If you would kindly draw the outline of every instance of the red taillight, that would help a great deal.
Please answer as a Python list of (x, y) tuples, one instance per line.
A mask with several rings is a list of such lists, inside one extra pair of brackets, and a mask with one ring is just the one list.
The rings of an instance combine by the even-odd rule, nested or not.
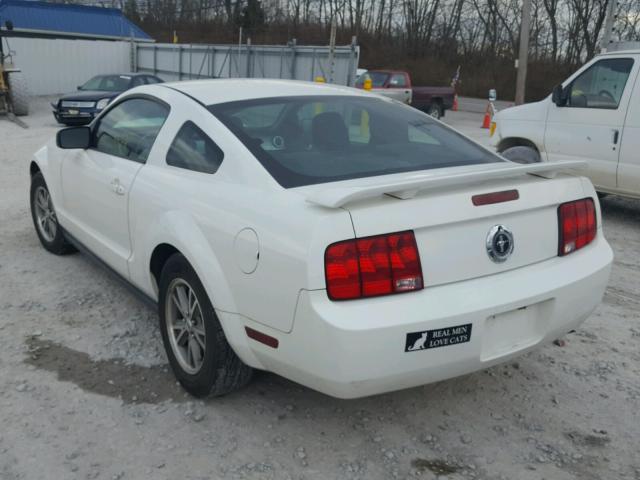
[(333, 300), (342, 300), (399, 293), (422, 289), (423, 281), (419, 255), (413, 231), (403, 232), (342, 241), (329, 246), (325, 253), (325, 271), (328, 295)]
[(354, 240), (334, 244), (327, 248), (325, 255), (325, 273), (329, 297), (333, 299), (339, 299), (356, 298), (361, 296), (361, 284), (356, 242)]
[(563, 256), (567, 255), (587, 245), (592, 242), (596, 235), (597, 229), (595, 207), (593, 199), (588, 198), (580, 200), (561, 204), (558, 209), (559, 227), (559, 246), (558, 255)]

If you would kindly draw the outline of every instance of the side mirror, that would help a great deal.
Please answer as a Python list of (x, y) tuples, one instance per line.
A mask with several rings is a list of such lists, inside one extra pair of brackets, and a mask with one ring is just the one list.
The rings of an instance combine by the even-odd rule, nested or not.
[(562, 107), (566, 105), (568, 97), (568, 91), (563, 88), (561, 84), (557, 84), (553, 89), (552, 94), (552, 100), (558, 107)]
[(56, 139), (56, 144), (59, 148), (66, 149), (88, 149), (91, 145), (91, 129), (87, 126), (79, 126), (75, 127), (65, 128), (57, 132)]

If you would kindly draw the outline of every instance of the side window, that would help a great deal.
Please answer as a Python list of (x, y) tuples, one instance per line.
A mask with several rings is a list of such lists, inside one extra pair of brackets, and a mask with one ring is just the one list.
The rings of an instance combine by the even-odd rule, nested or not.
[(141, 98), (133, 98), (117, 105), (106, 113), (101, 119), (94, 131), (93, 144), (95, 149), (104, 153), (124, 158), (141, 163), (145, 162), (156, 138), (169, 113), (169, 108), (154, 101)]
[(162, 83), (162, 82), (159, 78), (151, 76), (145, 76), (146, 82), (148, 84), (153, 84)]
[(401, 88), (406, 87), (406, 80), (405, 75), (401, 74), (393, 74), (390, 79), (389, 83), (390, 87)]
[(595, 63), (572, 82), (567, 106), (578, 108), (590, 108), (617, 109), (633, 65), (633, 60), (629, 58), (616, 58), (614, 59), (604, 59)]
[(224, 154), (220, 148), (200, 129), (192, 121), (187, 121), (180, 129), (171, 145), (166, 158), (167, 164), (173, 166), (199, 172), (212, 174), (217, 171), (223, 160)]
[(132, 83), (132, 87), (136, 87), (138, 86), (145, 85), (144, 77), (142, 76), (136, 76), (135, 78), (134, 76)]

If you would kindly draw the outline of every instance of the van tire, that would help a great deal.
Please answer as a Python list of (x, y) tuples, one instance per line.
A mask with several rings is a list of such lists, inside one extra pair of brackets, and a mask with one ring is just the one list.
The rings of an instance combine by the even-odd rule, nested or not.
[(541, 158), (539, 152), (535, 148), (527, 146), (516, 146), (505, 149), (500, 154), (509, 160), (517, 163), (526, 164), (537, 163), (541, 162)]

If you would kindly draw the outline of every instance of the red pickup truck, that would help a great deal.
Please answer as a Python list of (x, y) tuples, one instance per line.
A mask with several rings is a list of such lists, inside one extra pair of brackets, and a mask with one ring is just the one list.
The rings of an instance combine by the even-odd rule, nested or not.
[(418, 87), (412, 86), (410, 75), (406, 71), (388, 70), (370, 70), (361, 74), (356, 81), (356, 88), (364, 88), (364, 83), (367, 77), (371, 79), (373, 92), (404, 102), (438, 119), (444, 116), (445, 111), (453, 106), (455, 92), (452, 87), (432, 87), (428, 86)]

